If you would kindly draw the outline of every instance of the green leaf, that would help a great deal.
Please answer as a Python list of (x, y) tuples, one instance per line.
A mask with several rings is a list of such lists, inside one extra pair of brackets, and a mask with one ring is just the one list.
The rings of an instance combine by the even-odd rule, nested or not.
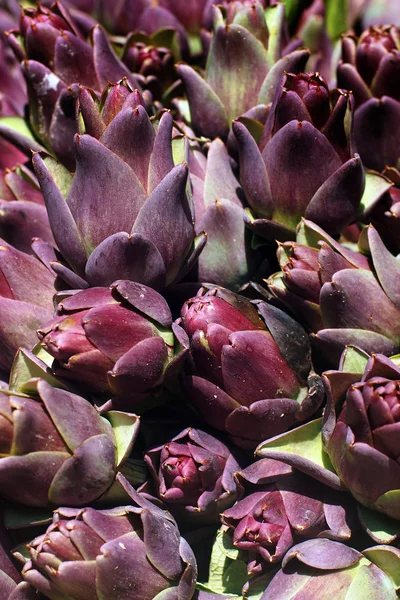
[(222, 527), (218, 532), (212, 550), (209, 571), (209, 579), (206, 585), (210, 589), (215, 593), (229, 593), (240, 596), (242, 588), (248, 579), (247, 570), (247, 565), (242, 561), (237, 558), (235, 559), (229, 558), (228, 554), (238, 557), (240, 552), (235, 550), (227, 539), (226, 527)]
[(115, 438), (117, 450), (117, 468), (128, 458), (139, 430), (140, 419), (137, 415), (116, 411), (111, 411), (106, 413), (106, 417), (112, 426)]
[(377, 202), (393, 185), (391, 181), (385, 177), (375, 172), (365, 172), (365, 186), (360, 205), (360, 212), (364, 215), (370, 211), (374, 207)]
[[(322, 418), (319, 418), (293, 430), (277, 436), (260, 444), (256, 450), (256, 455), (271, 458), (274, 453), (277, 460), (284, 460), (288, 464), (292, 464), (290, 457), (292, 456), (300, 459), (304, 465), (308, 465), (311, 470), (313, 466), (317, 466), (337, 477), (334, 469), (327, 454), (323, 448), (323, 443), (321, 434)], [(281, 454), (285, 454), (285, 458), (281, 457)]]
[(57, 186), (65, 199), (67, 197), (73, 180), (73, 176), (62, 164), (58, 162), (53, 158), (49, 156), (45, 156), (43, 159), (45, 165), (49, 171)]
[(381, 569), (389, 576), (396, 589), (400, 589), (400, 549), (393, 547), (376, 546), (364, 550), (363, 553), (367, 558)]
[(366, 365), (370, 357), (367, 353), (360, 349), (356, 347), (351, 346), (347, 346), (344, 352), (343, 361), (342, 371), (349, 373), (354, 373), (362, 375), (364, 373)]
[(400, 513), (400, 489), (391, 490), (382, 495), (375, 501), (375, 505), (386, 514), (395, 512), (398, 516)]
[(12, 367), (9, 385), (10, 390), (23, 393), (32, 394), (36, 394), (36, 382), (37, 378), (43, 378), (54, 387), (64, 388), (64, 387), (50, 372), (46, 364), (43, 360), (40, 352), (38, 352), (38, 358), (37, 363), (25, 349), (19, 349), (16, 354)]
[(45, 525), (51, 523), (53, 514), (51, 510), (42, 508), (13, 505), (7, 505), (3, 514), (3, 522), (6, 529), (15, 530), (32, 526)]
[(326, 28), (329, 36), (332, 40), (336, 40), (343, 33), (348, 29), (348, 0), (325, 0), (326, 10), (325, 14)]
[(370, 509), (361, 505), (358, 505), (358, 510), (360, 521), (370, 537), (376, 542), (382, 544), (389, 544), (396, 540), (400, 532), (400, 522), (376, 511)]
[(33, 134), (28, 126), (26, 121), (22, 117), (14, 116), (8, 116), (6, 117), (0, 117), (0, 126), (5, 127), (16, 132), (33, 141), (37, 143), (33, 135)]

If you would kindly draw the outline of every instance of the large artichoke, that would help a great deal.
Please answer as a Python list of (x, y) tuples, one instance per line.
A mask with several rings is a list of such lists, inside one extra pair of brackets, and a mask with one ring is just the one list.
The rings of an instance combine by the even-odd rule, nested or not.
[(196, 369), (194, 375), (186, 378), (185, 386), (191, 400), (207, 422), (218, 429), (227, 431), (239, 444), (254, 448), (257, 442), (282, 432), (308, 418), (317, 411), (323, 399), (319, 378), (312, 374), (309, 341), (302, 327), (280, 310), (262, 301), (252, 303), (245, 298), (222, 288), (201, 289), (198, 295), (185, 303), (181, 313), (181, 325), (189, 336), (192, 355)]
[(354, 151), (351, 125), (353, 106), (352, 93), (341, 90), (329, 91), (325, 80), (317, 73), (306, 73), (295, 75), (287, 73), (278, 84), (266, 124), (258, 145), (245, 125), (239, 119), (233, 123), (233, 130), (239, 147), (240, 181), (252, 211), (247, 213), (245, 219), (248, 226), (258, 234), (268, 239), (284, 241), (293, 239), (296, 227), (302, 217), (312, 220), (333, 235), (339, 234), (346, 226), (356, 219), (365, 184), (364, 172), (360, 158)]
[(63, 276), (74, 287), (109, 285), (117, 279), (128, 279), (158, 288), (163, 288), (182, 276), (194, 263), (205, 242), (204, 234), (194, 243), (195, 236), (192, 212), (186, 192), (187, 168), (185, 164), (174, 165), (171, 147), (172, 117), (166, 112), (161, 118), (156, 132), (137, 94), (129, 92), (123, 107), (105, 128), (103, 119), (97, 114), (101, 127), (98, 139), (87, 134), (75, 137), (76, 171), (73, 180), (67, 172), (57, 184), (51, 173), (55, 169), (51, 161), (35, 153), (33, 161), (45, 200), (54, 237), (61, 253), (74, 271), (61, 266)]
[[(138, 430), (139, 421), (135, 415), (111, 412), (102, 417), (88, 401), (78, 395), (53, 387), (44, 380), (37, 382), (37, 397), (21, 397), (10, 392), (0, 394), (0, 495), (7, 500), (33, 506), (83, 506), (101, 497), (113, 484), (117, 468), (128, 457)], [(118, 426), (124, 431), (125, 438), (118, 431)]]
[(142, 285), (127, 281), (118, 281), (109, 288), (92, 288), (78, 292), (62, 300), (58, 306), (58, 316), (40, 329), (39, 335), (45, 348), (55, 359), (53, 366), (55, 373), (81, 383), (84, 388), (93, 392), (110, 392), (114, 394), (127, 396), (148, 393), (162, 383), (173, 358), (176, 342), (174, 335), (171, 329), (172, 321), (170, 310), (164, 298), (152, 289)]
[(45, 534), (35, 539), (29, 546), (31, 559), (23, 568), (23, 578), (52, 600), (96, 600), (107, 599), (120, 600), (132, 598), (143, 600), (181, 599), (189, 600), (193, 597), (197, 574), (196, 561), (190, 546), (180, 535), (175, 522), (169, 513), (158, 508), (132, 489), (120, 475), (119, 480), (132, 500), (130, 505), (108, 510), (96, 510), (92, 508), (74, 509), (61, 508), (54, 512), (53, 522)]

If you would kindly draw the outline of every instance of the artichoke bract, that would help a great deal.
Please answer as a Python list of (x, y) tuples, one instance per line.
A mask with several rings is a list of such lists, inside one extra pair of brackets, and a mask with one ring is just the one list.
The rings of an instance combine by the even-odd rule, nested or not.
[(26, 563), (23, 569), (23, 578), (48, 598), (56, 600), (99, 600), (106, 598), (116, 600), (139, 598), (143, 600), (181, 599), (189, 600), (193, 597), (197, 576), (196, 560), (190, 546), (180, 535), (174, 519), (168, 512), (157, 507), (133, 490), (123, 477), (117, 476), (132, 500), (130, 505), (107, 510), (96, 510), (92, 508), (74, 509), (61, 508), (55, 511), (52, 524), (44, 535), (37, 538), (29, 545), (31, 560)]
[[(326, 450), (339, 477), (361, 504), (384, 513), (396, 519), (400, 519), (400, 445), (399, 441), (400, 419), (400, 369), (385, 356), (374, 354), (369, 358), (360, 382), (354, 374), (352, 383), (346, 386), (346, 373), (331, 371), (325, 373), (324, 378), (328, 392), (328, 402), (323, 429)], [(339, 414), (335, 419), (335, 408), (339, 407), (344, 394), (345, 402)]]
[(14, 248), (0, 238), (0, 320), (2, 324), (0, 334), (0, 369), (6, 371), (10, 370), (15, 354), (19, 347), (23, 346), (29, 349), (37, 343), (36, 330), (53, 315), (53, 296), (56, 291), (54, 274), (49, 270), (36, 258)]
[(109, 288), (92, 288), (80, 291), (62, 300), (57, 307), (58, 316), (40, 329), (39, 336), (45, 349), (56, 359), (53, 365), (53, 370), (56, 374), (81, 383), (84, 388), (94, 393), (109, 392), (113, 394), (127, 396), (150, 392), (163, 383), (168, 366), (172, 364), (176, 343), (172, 328), (172, 319), (169, 307), (163, 297), (151, 288), (128, 281), (117, 281)]
[(15, 581), (4, 572), (0, 570), (0, 600), (40, 600), (45, 598), (41, 595), (38, 595), (37, 590), (25, 582), (16, 583)]
[(217, 138), (209, 145), (207, 157), (198, 149), (194, 148), (189, 152), (189, 178), (192, 185), (196, 235), (201, 235), (202, 231), (207, 231), (207, 242), (194, 269), (197, 281), (211, 283), (238, 290), (240, 286), (266, 272), (265, 248), (254, 249), (251, 245), (252, 232), (245, 226), (243, 219), (244, 196), (239, 183), (232, 170), (227, 149), (221, 140)]
[(189, 520), (195, 522), (219, 522), (219, 514), (226, 508), (234, 503), (236, 498), (236, 486), (233, 475), (241, 467), (226, 445), (214, 437), (198, 429), (190, 428), (185, 430), (161, 447), (152, 449), (146, 453), (145, 459), (151, 474), (156, 493), (179, 522)]
[(354, 120), (354, 131), (357, 148), (366, 167), (381, 171), (387, 166), (397, 167), (400, 156), (397, 140), (400, 133), (400, 87), (398, 83), (398, 75), (400, 68), (400, 32), (395, 26), (374, 26), (364, 31), (358, 39), (351, 35), (344, 36), (342, 40), (342, 61), (338, 64), (337, 75), (338, 85), (353, 92), (356, 105)]
[(262, 572), (273, 563), (280, 562), (290, 547), (302, 539), (317, 536), (343, 541), (349, 540), (352, 534), (351, 497), (347, 494), (335, 492), (284, 464), (270, 459), (261, 459), (235, 475), (239, 485), (239, 501), (231, 508), (222, 513), (221, 520), (229, 529), (235, 547), (246, 553), (248, 574), (252, 576)]
[(303, 328), (284, 312), (263, 301), (250, 302), (245, 298), (223, 288), (217, 287), (208, 290), (204, 288), (199, 291), (198, 295), (185, 303), (181, 313), (181, 325), (189, 336), (191, 352), (195, 366), (195, 374), (185, 378), (185, 386), (191, 401), (208, 423), (218, 429), (228, 432), (238, 444), (253, 448), (259, 441), (285, 431), (314, 414), (320, 406), (324, 395), (319, 377), (312, 372), (309, 340)]
[(326, 81), (317, 73), (304, 73), (297, 75), (286, 73), (278, 84), (268, 117), (258, 145), (245, 125), (238, 120), (232, 124), (239, 151), (240, 181), (252, 211), (244, 213), (246, 224), (259, 235), (268, 239), (283, 241), (294, 239), (296, 227), (303, 217), (313, 221), (326, 230), (328, 234), (336, 235), (356, 219), (365, 185), (365, 178), (360, 156), (354, 152), (351, 123), (353, 108), (352, 94), (343, 90), (329, 91)]
[[(138, 431), (139, 421), (135, 415), (111, 412), (102, 417), (88, 401), (81, 397), (61, 389), (54, 388), (43, 379), (37, 382), (37, 398), (0, 393), (0, 495), (7, 500), (33, 506), (52, 507), (61, 505), (81, 506), (99, 499), (113, 484), (117, 468), (129, 454)], [(125, 430), (126, 437), (121, 447), (118, 435), (118, 426)]]
[(383, 545), (366, 549), (362, 553), (339, 542), (321, 539), (313, 539), (294, 546), (286, 555), (282, 564), (282, 569), (275, 576), (260, 600), (298, 600), (317, 597), (321, 600), (329, 600), (333, 597), (337, 600), (345, 600), (350, 597), (359, 598), (363, 597), (369, 600), (379, 600), (383, 598), (393, 600), (397, 599), (396, 586), (392, 578), (399, 567), (400, 554), (398, 549)]
[(33, 161), (46, 204), (50, 223), (56, 243), (65, 260), (71, 267), (52, 265), (74, 287), (109, 285), (117, 279), (130, 279), (158, 289), (163, 288), (181, 277), (195, 262), (206, 240), (204, 233), (195, 241), (193, 217), (186, 192), (187, 168), (184, 163), (174, 166), (171, 147), (172, 117), (168, 112), (162, 115), (156, 132), (137, 94), (132, 93), (126, 98), (126, 102), (97, 139), (88, 134), (75, 137), (76, 171), (71, 184), (71, 176), (65, 172), (60, 188), (50, 173), (57, 169), (48, 158), (43, 160), (39, 154), (34, 154)]
[(32, 172), (26, 166), (20, 166), (10, 171), (0, 172), (0, 231), (3, 238), (17, 249), (32, 255), (32, 238), (39, 238), (51, 245), (55, 245), (51, 231), (46, 209), (44, 205), (44, 200), (39, 188), (38, 183)]

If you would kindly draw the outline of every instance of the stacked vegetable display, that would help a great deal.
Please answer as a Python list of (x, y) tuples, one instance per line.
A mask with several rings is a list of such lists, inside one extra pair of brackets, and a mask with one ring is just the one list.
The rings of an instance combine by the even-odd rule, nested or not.
[(395, 0), (285, 0), (157, 0), (62, 0), (19, 3), (5, 0), (0, 7), (0, 600), (332, 600), (378, 600), (400, 597), (400, 10)]

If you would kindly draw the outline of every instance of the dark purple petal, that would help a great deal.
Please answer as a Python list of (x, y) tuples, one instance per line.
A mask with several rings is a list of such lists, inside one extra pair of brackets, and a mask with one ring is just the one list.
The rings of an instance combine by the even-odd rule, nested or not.
[(356, 111), (354, 121), (354, 128), (356, 144), (364, 164), (368, 168), (381, 171), (387, 166), (395, 166), (400, 155), (398, 145), (398, 141), (400, 134), (400, 103), (391, 98), (385, 96), (381, 99), (372, 98)]
[(150, 158), (148, 173), (148, 179), (146, 188), (149, 194), (160, 184), (163, 179), (174, 167), (174, 163), (172, 153), (172, 134), (173, 120), (170, 112), (165, 112), (162, 116), (159, 123), (154, 141), (152, 154)]
[(172, 324), (172, 319), (171, 312), (167, 303), (164, 298), (153, 289), (144, 285), (128, 281), (117, 281), (112, 287), (113, 290), (117, 291), (120, 296), (132, 306), (151, 319), (165, 327), (170, 327)]
[(124, 231), (129, 232), (141, 207), (145, 202), (145, 192), (131, 168), (121, 159), (94, 138), (86, 135), (76, 137), (76, 160), (77, 164), (76, 173), (68, 195), (67, 202), (85, 244), (86, 251), (89, 255), (96, 246), (112, 234)]
[(193, 242), (194, 232), (193, 222), (186, 194), (187, 166), (182, 164), (176, 166), (162, 181), (155, 189), (142, 208), (133, 226), (132, 233), (139, 233), (156, 246), (160, 252), (165, 265), (167, 276), (167, 285), (175, 279), (186, 257)]
[(149, 285), (157, 289), (162, 289), (165, 284), (165, 267), (164, 262), (158, 249), (155, 245), (140, 234), (136, 233), (130, 235), (124, 232), (120, 232), (108, 237), (95, 248), (88, 260), (86, 267), (86, 278), (90, 285), (99, 285), (106, 286), (111, 284), (117, 279), (125, 279)]
[(125, 77), (127, 78), (134, 88), (140, 88), (137, 80), (117, 56), (112, 48), (107, 36), (100, 25), (96, 25), (92, 31), (93, 43), (93, 51), (95, 71), (99, 82), (99, 89), (103, 89), (108, 83), (116, 83)]
[(273, 202), (267, 173), (263, 159), (255, 141), (247, 129), (242, 123), (235, 121), (232, 126), (238, 145), (239, 150), (240, 172), (240, 180), (244, 190), (247, 200), (256, 213), (267, 218), (271, 218), (273, 210)]
[(393, 304), (400, 309), (400, 263), (387, 249), (375, 228), (371, 226), (368, 229), (368, 240), (375, 270), (382, 287)]
[(274, 213), (281, 215), (291, 224), (295, 224), (304, 214), (308, 204), (315, 193), (328, 178), (341, 166), (341, 162), (337, 154), (324, 135), (307, 122), (292, 121), (284, 127), (272, 138), (263, 151), (263, 157), (269, 177), (274, 204)]
[(296, 558), (307, 565), (318, 569), (331, 570), (344, 569), (357, 564), (362, 556), (358, 551), (343, 544), (326, 539), (315, 539), (300, 543), (292, 547), (285, 557), (282, 563), (283, 569), (292, 558)]
[(396, 342), (400, 339), (400, 323), (398, 324), (399, 311), (386, 295), (377, 282), (373, 274), (367, 271), (351, 269), (345, 269), (334, 274), (332, 282), (324, 284), (321, 290), (320, 301), (321, 315), (326, 328), (340, 328), (363, 329), (372, 331), (385, 335), (390, 339)]
[(324, 230), (333, 235), (340, 233), (345, 227), (356, 219), (365, 185), (365, 179), (363, 167), (359, 156), (357, 154), (356, 157), (349, 160), (326, 180), (313, 196), (305, 211), (305, 218), (318, 223)]
[(55, 183), (40, 154), (35, 153), (32, 160), (36, 174), (39, 180), (45, 201), (51, 227), (57, 245), (60, 251), (67, 261), (76, 269), (78, 273), (82, 274), (86, 260), (86, 255), (84, 247), (74, 219), (66, 202), (59, 189)]
[(124, 108), (112, 121), (108, 126), (100, 139), (101, 143), (121, 158), (131, 167), (141, 184), (144, 190), (147, 190), (148, 182), (148, 171), (155, 138), (154, 130), (146, 111), (141, 105), (136, 108)]
[(143, 392), (159, 385), (162, 381), (165, 364), (167, 357), (167, 351), (165, 341), (160, 337), (154, 337), (143, 340), (137, 344), (117, 361), (109, 375), (109, 383), (113, 393), (127, 395), (131, 393)]
[(78, 82), (82, 85), (97, 90), (99, 86), (94, 68), (93, 55), (93, 50), (87, 43), (81, 40), (75, 35), (67, 31), (63, 31), (62, 35), (57, 36), (54, 52), (54, 72), (68, 85)]

